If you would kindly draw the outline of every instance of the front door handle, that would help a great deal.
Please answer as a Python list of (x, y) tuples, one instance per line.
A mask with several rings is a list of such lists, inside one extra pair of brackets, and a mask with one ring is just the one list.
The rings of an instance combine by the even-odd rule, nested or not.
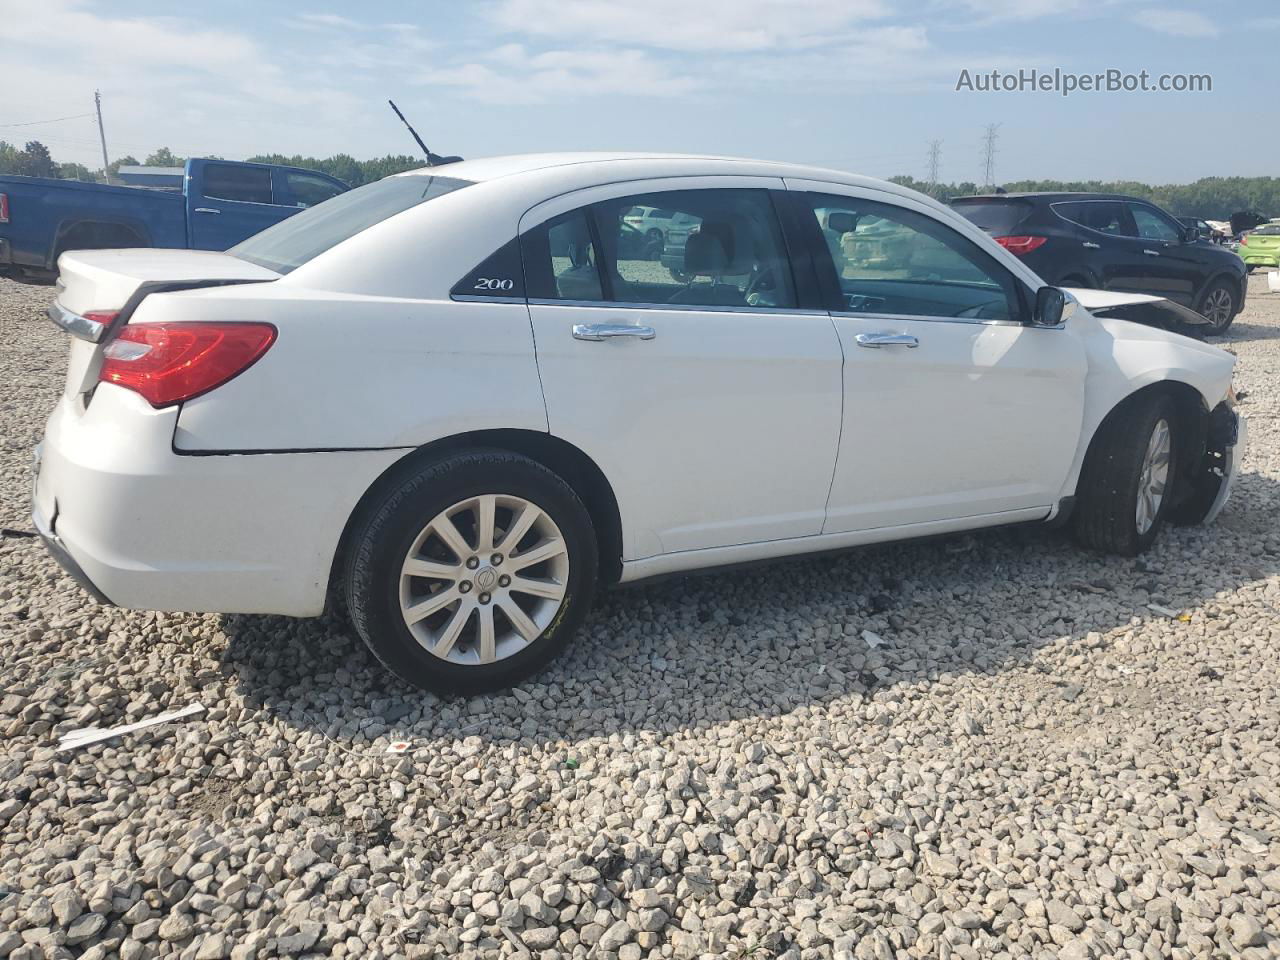
[(656, 336), (656, 332), (653, 327), (618, 323), (603, 323), (599, 324), (575, 324), (572, 328), (572, 335), (575, 339), (595, 342), (613, 338), (635, 338), (643, 340), (653, 340)]
[(919, 344), (917, 337), (907, 334), (875, 333), (873, 334), (857, 334), (854, 339), (858, 346), (869, 348), (879, 348), (883, 346), (904, 346), (908, 348), (916, 348)]
[(1081, 245), (1085, 248), (1092, 249), (1100, 249), (1100, 245), (1096, 243), (1089, 241), (1084, 241)]
[(1144, 254), (1149, 256), (1158, 257), (1162, 255), (1159, 252), (1148, 248), (1143, 250)]
[(219, 214), (222, 212), (218, 209), (214, 208), (201, 207), (194, 209), (194, 213), (201, 214)]

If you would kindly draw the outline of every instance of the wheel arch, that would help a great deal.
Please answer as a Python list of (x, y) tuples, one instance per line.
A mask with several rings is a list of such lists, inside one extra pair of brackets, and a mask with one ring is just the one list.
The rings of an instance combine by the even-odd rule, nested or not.
[[(77, 218), (64, 220), (58, 225), (50, 254), (49, 269), (56, 269), (57, 261), (60, 255), (68, 249), (68, 239), (79, 231), (135, 240), (134, 246), (143, 247), (150, 246), (149, 235), (145, 227), (138, 222), (124, 219)], [(77, 247), (74, 249), (102, 249), (101, 245), (91, 247)]]
[(524, 429), (492, 429), (467, 432), (435, 440), (411, 450), (377, 477), (361, 497), (347, 519), (331, 564), (329, 586), (331, 594), (337, 582), (352, 535), (362, 517), (395, 485), (429, 461), (463, 450), (490, 449), (523, 455), (549, 469), (567, 482), (583, 502), (591, 518), (597, 541), (601, 581), (607, 584), (616, 583), (622, 575), (622, 527), (620, 510), (612, 485), (594, 460), (578, 447), (552, 434)]
[(1176, 475), (1185, 479), (1204, 456), (1209, 425), (1210, 409), (1202, 393), (1184, 380), (1162, 379), (1138, 388), (1117, 401), (1094, 427), (1072, 484), (1072, 493), (1078, 497), (1080, 482), (1097, 450), (1099, 439), (1105, 428), (1125, 411), (1136, 404), (1160, 397), (1167, 397), (1172, 401), (1177, 415), (1178, 423), (1184, 438), (1177, 453)]
[[(1238, 294), (1242, 292), (1242, 284), (1247, 282), (1247, 271), (1243, 278), (1229, 269), (1223, 267), (1210, 274), (1206, 279), (1197, 289), (1193, 297), (1192, 309), (1198, 309), (1201, 300), (1209, 289), (1217, 282), (1224, 281), (1236, 288)], [(1242, 297), (1237, 296), (1237, 314), (1243, 309), (1244, 301)]]

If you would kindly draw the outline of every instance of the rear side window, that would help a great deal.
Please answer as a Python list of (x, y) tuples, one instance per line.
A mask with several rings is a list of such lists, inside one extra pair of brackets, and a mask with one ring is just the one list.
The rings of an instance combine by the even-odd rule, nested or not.
[(303, 172), (286, 171), (286, 180), (293, 204), (300, 207), (312, 207), (345, 191), (343, 187), (323, 177)]
[(598, 253), (586, 210), (577, 210), (557, 217), (527, 232), (521, 240), (529, 269), (528, 286), (530, 299), (582, 301), (600, 301), (604, 299), (600, 274)]
[(995, 236), (1004, 236), (1011, 235), (1020, 223), (1027, 218), (1033, 208), (1029, 202), (1018, 200), (961, 200), (953, 201), (953, 208), (983, 230)]
[(305, 210), (274, 225), (231, 248), (227, 253), (279, 273), (287, 273), (342, 242), (378, 223), (424, 202), (470, 185), (471, 181), (452, 178), (414, 174), (390, 177), (341, 194), (317, 206)]
[(1072, 201), (1052, 204), (1052, 209), (1061, 217), (1076, 224), (1098, 232), (1116, 236), (1132, 235), (1123, 203), (1111, 201)]
[(246, 167), (223, 164), (211, 163), (205, 165), (203, 179), (203, 195), (211, 199), (268, 204), (272, 204), (271, 172), (269, 168)]

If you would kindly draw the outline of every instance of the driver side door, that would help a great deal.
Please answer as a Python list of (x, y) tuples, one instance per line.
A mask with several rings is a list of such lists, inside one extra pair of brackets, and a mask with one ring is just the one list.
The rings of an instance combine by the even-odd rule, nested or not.
[(921, 533), (936, 532), (939, 522), (962, 521), (957, 527), (979, 526), (1041, 516), (1057, 501), (1074, 456), (1081, 427), (1086, 361), (1081, 342), (1067, 331), (1023, 325), (1031, 296), (1022, 281), (973, 241), (910, 200), (826, 184), (788, 181), (801, 223), (807, 226), (822, 282), (830, 292), (833, 318), (845, 355), (843, 428), (823, 534), (921, 525)]

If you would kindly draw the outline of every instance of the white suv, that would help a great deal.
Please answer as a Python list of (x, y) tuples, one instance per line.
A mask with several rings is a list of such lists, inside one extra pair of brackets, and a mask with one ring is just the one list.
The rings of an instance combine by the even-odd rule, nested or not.
[[(226, 252), (111, 250), (64, 254), (54, 319), (73, 336), (67, 383), (39, 451), (33, 517), (51, 551), (98, 599), (134, 608), (317, 616), (338, 590), (359, 633), (387, 666), (412, 683), (451, 693), (508, 685), (550, 661), (585, 617), (598, 585), (717, 565), (1021, 522), (1070, 522), (1085, 546), (1130, 555), (1148, 547), (1164, 519), (1199, 523), (1222, 508), (1238, 463), (1243, 425), (1230, 406), (1232, 356), (1203, 342), (1102, 315), (1104, 310), (1154, 298), (1080, 292), (1098, 311), (1049, 286), (962, 216), (900, 186), (841, 173), (756, 161), (657, 156), (566, 155), (465, 161), (395, 176), (312, 207)], [(660, 207), (697, 219), (676, 275), (624, 240), (633, 207)], [(861, 227), (879, 238), (873, 263), (862, 256)]]

